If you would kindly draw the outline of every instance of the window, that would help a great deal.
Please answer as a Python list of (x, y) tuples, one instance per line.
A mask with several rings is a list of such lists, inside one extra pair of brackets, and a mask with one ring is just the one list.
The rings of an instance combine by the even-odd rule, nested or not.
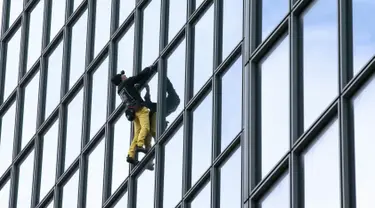
[(289, 10), (289, 1), (287, 0), (278, 1), (276, 2), (272, 0), (263, 0), (262, 3), (262, 40), (265, 40), (277, 26), (282, 20)]
[(10, 3), (9, 26), (10, 28), (14, 22), (18, 17), (22, 11), (23, 9), (23, 1), (8, 0), (8, 7)]
[(49, 118), (48, 117), (60, 102), (61, 79), (62, 72), (62, 68), (63, 46), (63, 41), (61, 41), (59, 45), (57, 47), (52, 53), (48, 59), (47, 81), (46, 95), (45, 118)]
[(51, 40), (57, 35), (58, 31), (60, 31), (63, 26), (65, 22), (65, 18), (66, 2), (65, 0), (52, 0), (51, 17), (51, 22), (50, 27), (51, 25), (50, 34), (50, 40)]
[(78, 198), (79, 179), (79, 170), (77, 170), (74, 174), (65, 185), (64, 184), (63, 191), (62, 208), (70, 208), (75, 207), (77, 206)]
[(223, 51), (222, 56), (224, 60), (227, 56), (228, 56), (241, 40), (242, 38), (242, 33), (243, 23), (242, 25), (243, 17), (243, 0), (224, 0), (223, 3)]
[(27, 85), (25, 88), (25, 93), (23, 111), (23, 118), (22, 123), (23, 121), (22, 130), (22, 144), (21, 149), (23, 149), (33, 136), (35, 134), (37, 126), (36, 125), (37, 117), (39, 86), (39, 77), (40, 73), (38, 71), (35, 76), (32, 79)]
[(191, 203), (191, 208), (196, 208), (211, 207), (211, 184), (210, 182), (198, 193), (200, 194), (196, 196)]
[(161, 0), (152, 0), (145, 9), (143, 13), (143, 27), (142, 60), (142, 69), (148, 66), (153, 64), (159, 54), (159, 43), (160, 21), (160, 10)]
[(261, 148), (262, 156), (262, 177), (265, 177), (288, 150), (290, 145), (289, 130), (289, 108), (290, 103), (289, 88), (289, 76), (290, 72), (289, 67), (289, 40), (287, 36), (270, 54), (267, 58), (263, 60), (260, 67), (261, 81), (261, 117), (262, 150)]
[(181, 201), (182, 197), (182, 180), (183, 180), (182, 176), (183, 172), (182, 173), (183, 151), (183, 127), (180, 127), (179, 129), (171, 139), (165, 146), (165, 162), (164, 166), (165, 170), (164, 175), (164, 182), (163, 203), (163, 207), (174, 207)]
[(76, 158), (79, 154), (81, 149), (82, 124), (83, 108), (83, 90), (81, 90), (71, 102), (68, 106), (67, 127), (66, 139), (65, 162), (65, 170), (67, 169)]
[(355, 154), (355, 162), (356, 190), (356, 199), (357, 207), (370, 208), (373, 201), (374, 200), (372, 196), (375, 194), (375, 182), (371, 173), (375, 166), (370, 162), (369, 163), (369, 158), (373, 158), (375, 154), (373, 150), (373, 146), (375, 142), (373, 139), (374, 131), (370, 122), (374, 122), (374, 114), (373, 105), (375, 101), (373, 94), (375, 90), (375, 83), (374, 78), (372, 78), (361, 90), (353, 99), (354, 117)]
[(116, 122), (114, 130), (113, 153), (112, 179), (112, 193), (114, 193), (121, 184), (127, 177), (129, 173), (129, 165), (126, 161), (126, 159), (131, 139), (132, 141), (131, 134), (131, 124), (125, 116), (124, 112), (120, 117), (118, 121)]
[(123, 208), (128, 206), (128, 194), (129, 193), (125, 192), (121, 199), (118, 201), (114, 207), (115, 208)]
[(111, 7), (111, 1), (96, 0), (96, 7), (95, 38), (94, 57), (98, 55), (98, 54), (103, 48), (109, 40), (110, 35), (110, 31)]
[(198, 9), (204, 1), (205, 0), (195, 0), (195, 8)]
[(221, 176), (220, 183), (220, 207), (241, 207), (243, 203), (241, 200), (241, 151), (240, 146), (222, 167), (221, 166), (220, 172)]
[(72, 0), (73, 4), (74, 2), (73, 7), (73, 12), (80, 6), (83, 1), (84, 0)]
[(4, 208), (9, 206), (10, 189), (10, 180), (8, 180), (0, 189), (0, 207), (4, 207)]
[[(306, 131), (323, 112), (333, 100), (336, 96), (338, 92), (338, 59), (337, 8), (337, 1), (330, 1), (318, 0), (304, 16), (303, 19), (304, 26), (303, 27), (304, 40), (303, 45), (304, 47), (303, 51), (304, 63), (303, 67), (304, 71), (304, 127)], [(319, 96), (319, 100), (315, 98)]]
[(86, 43), (87, 21), (87, 12), (86, 10), (75, 24), (72, 29), (71, 51), (70, 64), (70, 71), (69, 88), (71, 88), (82, 74), (85, 70), (86, 47)]
[(193, 118), (192, 149), (192, 185), (195, 184), (205, 171), (207, 170), (211, 163), (212, 131), (212, 93), (211, 91), (198, 107), (194, 110), (193, 114)]
[(19, 168), (19, 177), (18, 186), (17, 203), (17, 207), (30, 207), (31, 205), (31, 198), (33, 181), (34, 157), (34, 150), (32, 150), (27, 157), (22, 163)]
[(0, 156), (1, 160), (0, 167), (0, 178), (12, 162), (12, 158), (14, 138), (15, 119), (16, 107), (16, 103), (13, 103), (6, 112), (1, 115), (0, 144)]
[(15, 88), (18, 82), (18, 77), (19, 61), (20, 51), (21, 29), (19, 28), (7, 44), (6, 66), (5, 74), (4, 95), (4, 100), (6, 100), (11, 93)]
[(222, 127), (221, 136), (221, 149), (222, 151), (226, 148), (242, 129), (242, 57), (239, 57), (228, 70), (221, 78), (222, 85), (221, 114), (222, 115), (221, 122), (221, 129)]
[(198, 92), (212, 75), (213, 73), (213, 37), (214, 20), (213, 16), (214, 12), (214, 6), (213, 4), (195, 26), (195, 38), (194, 61), (194, 96)]
[(106, 120), (107, 108), (107, 102), (108, 80), (108, 58), (106, 58), (95, 72), (93, 75), (92, 88), (91, 114), (91, 119), (90, 138), (92, 138), (104, 124)]
[(285, 174), (285, 175), (281, 177), (277, 183), (273, 185), (273, 186), (266, 195), (262, 198), (261, 203), (261, 207), (264, 208), (272, 208), (276, 207), (281, 208), (289, 208), (290, 206), (290, 181), (289, 174)]
[(169, 1), (169, 19), (168, 38), (168, 42), (172, 40), (174, 38), (184, 25), (186, 23), (187, 11), (187, 2), (188, 1), (185, 0), (181, 1)]
[(43, 28), (44, 4), (44, 0), (40, 0), (30, 14), (29, 35), (28, 47), (27, 60), (27, 68), (28, 70), (34, 65), (36, 60), (40, 58), (42, 47), (42, 40)]
[[(117, 46), (117, 51), (118, 49), (117, 56), (117, 73), (120, 73), (121, 70), (124, 70), (126, 75), (129, 77), (133, 75), (133, 64), (134, 44), (134, 25), (132, 25), (128, 30), (124, 36), (118, 41)], [(117, 90), (116, 93), (116, 106), (119, 106), (121, 103), (121, 99), (117, 94)], [(127, 1), (122, 1), (125, 2), (129, 2)]]
[(53, 208), (54, 206), (54, 200), (53, 200), (45, 207), (48, 208)]
[(340, 186), (340, 168), (339, 135), (337, 118), (318, 138), (318, 140), (303, 154), (304, 167), (305, 205), (306, 208), (324, 207), (341, 207)]
[(91, 200), (86, 200), (86, 206), (92, 208), (98, 207), (101, 208), (102, 206), (102, 193), (103, 187), (104, 157), (104, 153), (105, 143), (103, 139), (102, 140), (89, 156), (88, 166), (87, 193), (86, 199), (90, 199)]
[(137, 180), (138, 181), (137, 186), (137, 193), (136, 206), (137, 208), (154, 207), (154, 202), (155, 176), (155, 171), (150, 171), (146, 169), (142, 174)]
[(134, 8), (135, 6), (135, 0), (132, 0), (128, 1), (118, 1), (119, 7), (119, 25), (121, 25), (126, 19), (130, 14)]
[(47, 193), (48, 193), (55, 183), (56, 167), (57, 158), (58, 136), (59, 123), (60, 122), (56, 121), (55, 122), (42, 139), (43, 139), (42, 162), (41, 182), (40, 187), (40, 202), (44, 198)]

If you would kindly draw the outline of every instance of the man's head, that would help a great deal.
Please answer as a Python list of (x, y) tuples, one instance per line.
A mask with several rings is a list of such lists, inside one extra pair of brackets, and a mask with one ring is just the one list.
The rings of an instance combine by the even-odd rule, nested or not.
[(117, 74), (111, 78), (112, 85), (113, 84), (117, 86), (120, 85), (121, 82), (127, 79), (127, 78), (124, 71), (123, 70), (119, 73), (121, 74)]

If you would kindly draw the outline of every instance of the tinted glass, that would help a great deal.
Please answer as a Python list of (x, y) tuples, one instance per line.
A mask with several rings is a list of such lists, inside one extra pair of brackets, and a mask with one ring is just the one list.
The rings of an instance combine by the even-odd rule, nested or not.
[(211, 183), (209, 182), (201, 191), (193, 200), (191, 203), (191, 208), (198, 208), (207, 207), (211, 207)]
[(114, 207), (115, 208), (126, 208), (128, 205), (128, 194), (126, 191), (125, 193), (122, 197), (116, 204)]
[(65, 17), (66, 1), (64, 0), (52, 0), (52, 4), (51, 13), (51, 21), (50, 36), (50, 40), (52, 40), (65, 23)]
[(242, 115), (242, 57), (239, 57), (223, 76), (221, 79), (222, 85), (222, 101), (221, 117), (222, 115), (221, 124), (222, 129), (221, 134), (221, 150), (224, 150), (237, 135), (241, 131), (242, 127), (242, 121), (241, 123)]
[(214, 21), (213, 17), (214, 11), (214, 6), (213, 4), (195, 26), (195, 34), (194, 67), (194, 94), (196, 94), (212, 75), (213, 71), (213, 31)]
[(87, 199), (91, 199), (86, 201), (86, 206), (92, 208), (98, 207), (101, 208), (102, 206), (102, 195), (103, 183), (104, 161), (104, 155), (105, 141), (103, 138), (102, 140), (89, 156), (88, 169), (87, 195), (86, 196)]
[(22, 144), (21, 148), (25, 147), (25, 146), (30, 140), (32, 138), (36, 131), (36, 124), (38, 104), (38, 100), (39, 80), (40, 74), (38, 71), (35, 76), (32, 79), (27, 85), (25, 88), (24, 106), (23, 109), (23, 118), (22, 123), (23, 121), (22, 130)]
[(136, 0), (129, 0), (125, 1), (118, 1), (119, 7), (119, 25), (121, 25), (126, 19), (129, 16), (133, 9), (134, 9)]
[(149, 4), (145, 9), (143, 13), (144, 13), (143, 20), (143, 39), (142, 48), (142, 68), (146, 67), (153, 64), (159, 54), (159, 42), (160, 20), (160, 10), (161, 0), (152, 0)]
[(19, 168), (19, 179), (18, 184), (17, 203), (17, 207), (30, 207), (31, 205), (31, 199), (33, 180), (34, 159), (34, 150), (32, 150), (27, 157), (22, 163)]
[(186, 0), (180, 1), (175, 1), (171, 0), (173, 1), (169, 1), (169, 17), (168, 40), (171, 41), (184, 25), (186, 21), (187, 9), (187, 2)]
[(69, 104), (68, 107), (67, 126), (66, 141), (65, 164), (65, 170), (67, 169), (76, 158), (79, 154), (81, 149), (82, 121), (83, 109), (83, 90), (81, 90)]
[(238, 44), (241, 41), (242, 37), (242, 31), (243, 23), (242, 25), (243, 15), (243, 0), (224, 0), (223, 3), (223, 59), (225, 59)]
[(220, 182), (220, 207), (241, 207), (242, 203), (241, 198), (241, 149), (238, 149), (229, 159), (220, 170), (221, 177)]
[(27, 60), (27, 69), (30, 69), (31, 66), (33, 66), (37, 59), (40, 57), (41, 53), (42, 45), (43, 23), (43, 22), (44, 0), (40, 0), (39, 2), (31, 12), (30, 16), (29, 35), (28, 47)]
[(7, 181), (5, 185), (4, 184), (0, 191), (0, 207), (7, 208), (9, 205), (10, 189), (10, 180)]
[(289, 174), (286, 174), (275, 184), (273, 186), (266, 195), (262, 198), (261, 203), (261, 208), (272, 208), (276, 207), (281, 208), (290, 208), (290, 179)]
[[(146, 169), (138, 179), (137, 182), (137, 197), (136, 201), (137, 203), (136, 207), (139, 208), (150, 207), (154, 207), (154, 189), (155, 189), (154, 185), (155, 175), (155, 171), (150, 171)], [(145, 197), (147, 197), (147, 201)]]
[(0, 144), (0, 156), (1, 160), (0, 165), (0, 177), (8, 168), (12, 161), (13, 144), (14, 140), (14, 129), (15, 121), (16, 105), (14, 102), (7, 111), (2, 115), (1, 115)]
[(87, 12), (86, 10), (83, 14), (75, 24), (73, 27), (72, 32), (71, 48), (70, 67), (70, 75), (69, 86), (72, 87), (85, 70), (86, 45), (87, 20)]
[(193, 115), (193, 134), (192, 142), (193, 140), (192, 153), (192, 185), (201, 177), (203, 173), (207, 170), (211, 163), (212, 126), (212, 93), (211, 91), (198, 107), (194, 110)]
[[(303, 50), (304, 63), (303, 67), (304, 73), (304, 126), (305, 130), (311, 126), (314, 121), (318, 118), (333, 100), (337, 94), (338, 90), (338, 57), (337, 10), (337, 1), (330, 1), (318, 0), (304, 16), (303, 19), (304, 26), (303, 27), (304, 40), (303, 44), (304, 52)], [(319, 96), (319, 100), (315, 98)]]
[(91, 119), (90, 138), (92, 138), (104, 124), (106, 120), (107, 107), (108, 75), (108, 58), (106, 58), (95, 72), (93, 75), (92, 88), (91, 115)]
[[(132, 25), (128, 30), (124, 36), (120, 39), (117, 45), (118, 54), (117, 55), (117, 73), (120, 73), (121, 70), (124, 70), (127, 76), (132, 76), (133, 74), (133, 64), (134, 44), (134, 25)], [(117, 90), (116, 93), (116, 106), (119, 106), (121, 103), (121, 99), (117, 94)]]
[(341, 207), (340, 186), (340, 163), (339, 140), (338, 124), (337, 119), (327, 129), (318, 136), (317, 140), (306, 152), (303, 157), (304, 163), (305, 208), (326, 207), (335, 208)]
[(375, 90), (375, 82), (373, 77), (355, 97), (353, 101), (354, 113), (354, 124), (355, 132), (354, 130), (355, 142), (355, 160), (356, 192), (356, 202), (358, 207), (370, 208), (373, 201), (373, 196), (375, 193), (375, 182), (373, 178), (372, 170), (374, 170), (374, 164), (368, 162), (369, 158), (375, 158), (375, 153), (373, 149), (375, 142), (373, 139), (374, 131), (373, 126), (368, 124), (375, 121), (374, 117), (375, 111), (373, 108), (375, 101), (373, 94)]
[(47, 79), (46, 98), (46, 103), (45, 118), (49, 118), (48, 117), (60, 102), (61, 79), (62, 71), (62, 67), (63, 45), (63, 41), (60, 42), (60, 43), (48, 59)]
[(262, 121), (261, 125), (262, 139), (262, 177), (266, 176), (268, 173), (284, 155), (289, 148), (289, 101), (289, 77), (290, 73), (289, 66), (289, 38), (287, 37), (278, 45), (274, 49), (263, 62), (260, 67), (261, 79), (261, 109)]
[(78, 194), (79, 176), (79, 170), (77, 170), (74, 174), (64, 186), (63, 189), (62, 208), (70, 208), (77, 207), (78, 198)]
[(127, 154), (129, 149), (131, 136), (130, 132), (131, 128), (131, 123), (127, 119), (123, 113), (119, 119), (116, 123), (114, 127), (113, 161), (112, 172), (112, 193), (114, 193), (124, 180), (125, 180), (129, 173), (129, 165), (126, 161)]
[(19, 62), (21, 33), (21, 29), (18, 29), (11, 39), (8, 43), (7, 46), (6, 67), (5, 74), (4, 95), (4, 100), (8, 99), (7, 98), (15, 88), (17, 84), (18, 80), (18, 74)]
[(10, 27), (18, 17), (22, 11), (23, 9), (23, 1), (17, 0), (19, 1), (12, 0), (8, 0), (8, 7), (10, 3), (9, 26)]
[(109, 40), (110, 35), (110, 31), (111, 5), (111, 1), (96, 0), (96, 13), (95, 38), (94, 57), (100, 52)]
[(165, 148), (164, 181), (163, 205), (163, 207), (175, 207), (182, 198), (182, 173), (183, 151), (183, 127), (180, 128), (166, 145)]
[(272, 0), (263, 0), (262, 3), (262, 40), (266, 39), (282, 20), (288, 12), (289, 10), (289, 2), (288, 0), (276, 1), (276, 2)]

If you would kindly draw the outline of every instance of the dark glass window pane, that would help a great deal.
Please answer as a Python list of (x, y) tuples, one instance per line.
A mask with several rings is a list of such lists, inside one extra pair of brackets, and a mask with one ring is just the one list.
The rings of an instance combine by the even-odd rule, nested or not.
[(0, 178), (12, 162), (12, 157), (14, 141), (15, 116), (16, 114), (16, 103), (13, 103), (6, 112), (1, 115), (1, 119), (0, 148), (0, 156), (1, 160), (0, 165)]
[(137, 199), (137, 203), (136, 208), (154, 207), (154, 192), (155, 186), (154, 188), (155, 175), (155, 171), (150, 171), (146, 169), (142, 174), (137, 180)]
[(281, 208), (290, 208), (290, 179), (289, 174), (285, 174), (277, 183), (273, 185), (273, 186), (266, 195), (262, 198), (261, 203), (261, 208), (272, 208), (276, 207)]
[(18, 17), (22, 11), (23, 9), (23, 1), (19, 0), (8, 0), (8, 7), (10, 3), (9, 26), (10, 27)]
[(19, 168), (19, 179), (18, 184), (17, 203), (17, 207), (30, 207), (31, 205), (31, 199), (33, 180), (34, 159), (34, 150), (32, 150), (27, 157), (22, 163)]
[(211, 183), (209, 182), (203, 189), (199, 194), (199, 195), (196, 196), (191, 203), (191, 208), (196, 208), (211, 207)]
[(282, 20), (288, 12), (289, 10), (289, 1), (287, 0), (278, 1), (268, 0), (263, 0), (262, 3), (262, 40), (265, 40), (277, 26)]
[(328, 207), (333, 208), (337, 208), (341, 207), (340, 186), (340, 163), (339, 140), (339, 132), (337, 119), (331, 124), (318, 137), (314, 144), (309, 148), (303, 156), (304, 166), (304, 183), (305, 189), (304, 193), (305, 197), (305, 208)]
[(220, 207), (240, 207), (243, 203), (241, 200), (241, 149), (239, 148), (229, 159), (220, 170), (221, 177), (220, 186)]
[(174, 38), (184, 25), (186, 23), (187, 11), (187, 1), (185, 0), (175, 1), (171, 0), (173, 1), (169, 1), (169, 22), (168, 37), (168, 41), (170, 41)]
[(79, 168), (64, 186), (63, 189), (63, 191), (62, 208), (73, 208), (77, 207), (78, 198), (79, 178)]
[(94, 57), (98, 55), (98, 54), (103, 48), (109, 40), (110, 35), (110, 31), (111, 5), (111, 1), (96, 0), (96, 9), (95, 36)]
[(0, 207), (7, 208), (9, 205), (10, 189), (10, 180), (7, 181), (5, 185), (4, 184), (0, 191)]
[(130, 14), (134, 8), (137, 0), (127, 0), (125, 1), (118, 1), (119, 5), (119, 25), (121, 25), (126, 19)]
[(51, 13), (51, 22), (50, 37), (50, 41), (53, 40), (53, 39), (61, 29), (63, 26), (65, 22), (65, 18), (66, 2), (65, 0), (52, 0), (52, 4)]
[(222, 56), (224, 60), (238, 44), (241, 41), (242, 37), (242, 33), (243, 23), (242, 25), (243, 17), (243, 0), (224, 0), (223, 3), (223, 52)]
[(332, 1), (318, 0), (303, 17), (304, 26), (303, 27), (304, 40), (303, 44), (304, 52), (303, 50), (304, 63), (303, 67), (304, 75), (304, 127), (306, 131), (313, 123), (323, 112), (334, 99), (337, 95), (338, 91), (338, 57), (337, 10), (337, 1)]

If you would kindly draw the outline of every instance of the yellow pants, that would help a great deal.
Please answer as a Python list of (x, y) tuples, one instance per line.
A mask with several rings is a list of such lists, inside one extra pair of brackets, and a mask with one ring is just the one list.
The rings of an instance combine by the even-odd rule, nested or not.
[(134, 134), (133, 139), (128, 152), (129, 157), (130, 157), (134, 158), (135, 154), (135, 150), (136, 146), (141, 147), (146, 144), (145, 143), (146, 137), (149, 133), (150, 129), (149, 112), (148, 108), (144, 107), (141, 107), (135, 114), (135, 118), (133, 122), (134, 128)]
[(150, 119), (150, 132), (147, 136), (145, 142), (145, 146), (146, 148), (150, 148), (151, 146), (151, 137), (156, 138), (156, 113), (157, 112), (153, 113)]

